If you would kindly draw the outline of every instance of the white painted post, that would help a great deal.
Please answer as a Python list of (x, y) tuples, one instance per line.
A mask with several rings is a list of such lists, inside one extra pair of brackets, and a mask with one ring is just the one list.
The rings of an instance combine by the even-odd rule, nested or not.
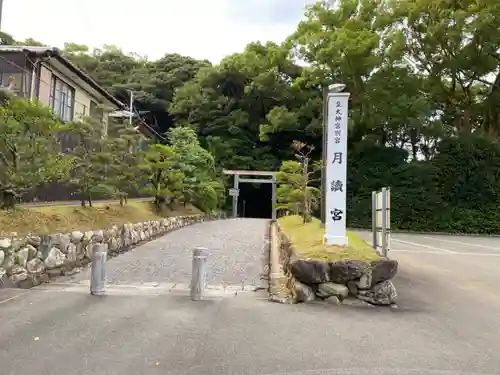
[(391, 211), (390, 194), (390, 188), (387, 188), (386, 191), (386, 240), (387, 256), (389, 255), (391, 247), (391, 230), (390, 215)]
[(382, 218), (381, 223), (382, 229), (381, 227), (382, 247), (382, 253), (384, 257), (387, 257), (388, 248), (387, 239), (387, 231), (386, 233), (387, 227), (387, 190), (386, 188), (382, 188)]
[(191, 300), (196, 301), (203, 300), (203, 292), (205, 288), (205, 273), (207, 254), (207, 249), (203, 247), (198, 247), (193, 250), (192, 270), (191, 289)]
[(322, 129), (322, 156), (321, 179), (321, 215), (320, 227), (323, 228), (325, 227), (326, 215), (326, 179), (327, 157), (327, 135), (328, 131), (327, 127), (328, 107), (328, 87), (324, 86), (322, 90), (322, 110), (323, 114)]
[(348, 102), (350, 93), (328, 93), (327, 139), (326, 188), (325, 236), (324, 242), (329, 245), (347, 245), (346, 226), (346, 195), (347, 173), (347, 133), (348, 111)]
[(107, 250), (107, 244), (102, 244), (98, 243), (93, 245), (92, 252), (91, 276), (90, 285), (90, 294), (99, 296), (105, 294), (106, 278), (106, 272)]

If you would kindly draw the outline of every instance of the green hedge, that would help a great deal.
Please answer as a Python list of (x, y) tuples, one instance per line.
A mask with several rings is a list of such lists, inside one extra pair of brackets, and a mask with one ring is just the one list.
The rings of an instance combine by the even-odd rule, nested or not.
[(391, 226), (395, 229), (419, 231), (427, 231), (494, 234), (500, 232), (500, 147), (498, 143), (479, 136), (468, 136), (443, 140), (438, 147), (438, 153), (432, 160), (407, 162), (407, 153), (402, 150), (361, 144), (350, 153), (348, 168), (348, 226), (369, 228), (371, 225), (371, 192), (386, 186), (391, 187)]

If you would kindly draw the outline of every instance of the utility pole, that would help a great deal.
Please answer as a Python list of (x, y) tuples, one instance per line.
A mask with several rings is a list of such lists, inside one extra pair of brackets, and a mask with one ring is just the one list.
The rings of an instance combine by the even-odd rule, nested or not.
[[(129, 124), (132, 125), (133, 119), (133, 109), (134, 99), (134, 95), (133, 91), (130, 91), (130, 105), (129, 109), (130, 115), (129, 120)], [(0, 0), (1, 1), (3, 0)]]

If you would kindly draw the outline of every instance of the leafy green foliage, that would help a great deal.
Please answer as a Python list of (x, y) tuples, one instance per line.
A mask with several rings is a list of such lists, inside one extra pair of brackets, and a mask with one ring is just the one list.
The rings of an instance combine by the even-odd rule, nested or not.
[[(500, 137), (500, 2), (469, 0), (339, 0), (333, 2), (320, 2), (310, 7), (294, 33), (281, 45), (274, 43), (250, 43), (243, 52), (226, 57), (216, 66), (184, 56), (169, 54), (154, 62), (110, 45), (92, 51), (86, 46), (66, 44), (65, 54), (123, 101), (128, 101), (128, 90), (134, 90), (138, 108), (151, 114), (150, 123), (157, 124), (157, 132), (168, 133), (169, 145), (151, 146), (144, 158), (125, 160), (125, 141), (114, 146), (125, 174), (110, 185), (122, 192), (126, 179), (135, 187), (144, 178), (150, 192), (159, 197), (168, 197), (211, 207), (221, 204), (224, 194), (218, 174), (222, 169), (281, 170), (281, 204), (290, 207), (300, 201), (305, 214), (309, 192), (305, 189), (304, 166), (292, 160), (295, 152), (289, 146), (295, 139), (314, 147), (307, 156), (311, 161), (320, 159), (322, 126), (322, 88), (334, 83), (344, 83), (350, 94), (348, 145), (348, 223), (353, 226), (369, 226), (371, 190), (391, 186), (393, 212), (391, 217), (394, 227), (406, 229), (500, 233), (498, 211), (500, 188), (498, 141)], [(312, 175), (308, 184), (311, 202), (318, 185)]]
[(305, 144), (297, 141), (293, 143), (298, 161), (284, 161), (276, 176), (278, 184), (277, 194), (277, 198), (279, 205), (276, 209), (283, 209), (294, 212), (302, 217), (304, 223), (312, 221), (312, 211), (318, 206), (320, 195), (320, 190), (310, 185), (313, 175), (322, 167), (317, 163), (310, 165), (310, 154), (314, 148)]
[(183, 181), (182, 200), (184, 204), (191, 203), (207, 211), (216, 209), (223, 200), (223, 195), (224, 187), (221, 179), (216, 177), (215, 165), (213, 156), (206, 150), (202, 148), (194, 130), (186, 127), (179, 127), (170, 129), (167, 135), (172, 150), (175, 156), (175, 163), (178, 170), (183, 173)]
[(160, 209), (161, 205), (168, 199), (174, 199), (182, 197), (184, 173), (176, 168), (177, 160), (175, 153), (172, 148), (166, 145), (156, 144), (150, 145), (145, 155), (143, 163), (139, 167), (143, 173), (145, 185), (143, 191), (154, 196), (157, 208)]
[(115, 196), (119, 198), (122, 205), (126, 202), (129, 195), (141, 190), (142, 171), (139, 167), (144, 157), (145, 148), (149, 142), (136, 128), (127, 124), (118, 123), (111, 121), (109, 125), (108, 137), (108, 145), (112, 159), (112, 163), (110, 169), (112, 173), (108, 174), (108, 183), (115, 188)]
[(107, 197), (114, 197), (116, 194), (116, 190), (112, 183), (114, 163), (115, 158), (110, 145), (110, 140), (106, 137), (105, 128), (101, 122), (87, 116), (86, 118), (78, 119), (67, 125), (63, 134), (66, 135), (72, 147), (68, 149), (69, 155), (66, 157), (72, 161), (72, 167), (70, 183), (76, 187), (75, 193), (80, 197), (82, 207), (88, 202), (89, 206), (92, 206), (92, 201), (94, 196)]
[(13, 206), (17, 197), (29, 190), (51, 182), (65, 180), (70, 168), (70, 160), (62, 156), (56, 137), (60, 130), (60, 124), (49, 109), (38, 104), (16, 98), (9, 98), (0, 108), (0, 202), (3, 208), (9, 208)]
[(483, 136), (462, 136), (440, 142), (438, 155), (430, 161), (405, 162), (404, 152), (391, 148), (374, 147), (357, 150), (351, 154), (348, 177), (348, 221), (352, 227), (370, 227), (371, 223), (369, 208), (371, 199), (371, 191), (386, 186), (391, 186), (391, 225), (397, 229), (425, 231), (488, 233), (500, 233), (497, 208), (500, 203), (499, 169), (500, 155), (500, 145)]

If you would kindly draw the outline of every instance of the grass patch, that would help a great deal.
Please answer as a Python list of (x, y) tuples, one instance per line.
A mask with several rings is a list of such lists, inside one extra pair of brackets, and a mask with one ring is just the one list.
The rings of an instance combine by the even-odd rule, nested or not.
[(282, 229), (289, 237), (293, 244), (296, 254), (302, 258), (324, 261), (357, 260), (364, 260), (368, 261), (380, 259), (380, 256), (368, 245), (355, 234), (351, 232), (347, 232), (348, 240), (348, 246), (346, 247), (331, 245), (326, 245), (323, 243), (324, 229), (320, 227), (320, 221), (316, 219), (309, 223), (303, 224), (300, 216), (292, 215), (294, 216), (284, 216), (278, 220)]
[(47, 234), (63, 232), (69, 232), (75, 230), (88, 230), (99, 229), (131, 222), (132, 223), (151, 220), (156, 220), (165, 217), (196, 214), (201, 212), (192, 206), (185, 207), (181, 205), (165, 208), (161, 216), (154, 212), (151, 202), (135, 202), (131, 201), (123, 207), (118, 204), (97, 204), (91, 208), (84, 208), (77, 206), (58, 206), (23, 208), (19, 207), (13, 210), (0, 211), (0, 234), (6, 235), (15, 232), (22, 236), (29, 233), (38, 234)]

